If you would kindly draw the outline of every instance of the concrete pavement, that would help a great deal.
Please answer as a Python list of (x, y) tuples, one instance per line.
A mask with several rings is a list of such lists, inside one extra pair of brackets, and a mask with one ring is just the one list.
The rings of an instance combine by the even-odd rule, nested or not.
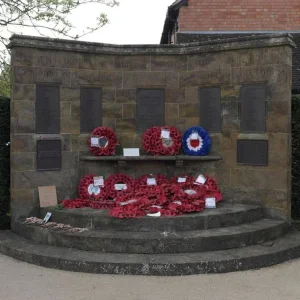
[(75, 273), (44, 268), (17, 261), (0, 254), (0, 300), (80, 300), (181, 300), (268, 300), (300, 300), (300, 259), (272, 267), (259, 270), (213, 275), (199, 275), (180, 277), (153, 277), (131, 276), (102, 275)]

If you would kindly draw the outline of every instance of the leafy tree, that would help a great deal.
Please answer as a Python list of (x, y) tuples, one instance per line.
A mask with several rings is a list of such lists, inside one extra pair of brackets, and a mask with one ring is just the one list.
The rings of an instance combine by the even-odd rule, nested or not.
[[(97, 30), (107, 24), (108, 20), (106, 14), (102, 13), (99, 16), (95, 21), (94, 26), (88, 27), (81, 32), (73, 34), (74, 27), (67, 17), (77, 8), (88, 3), (93, 3), (101, 5), (106, 5), (112, 7), (118, 5), (117, 0), (0, 0), (0, 86), (2, 84), (7, 72), (7, 65), (9, 54), (7, 49), (7, 45), (9, 41), (9, 36), (23, 28), (30, 28), (35, 30), (38, 34), (38, 35), (45, 36), (53, 35), (57, 37), (65, 37), (74, 39), (78, 39)], [(1, 93), (3, 87), (1, 86)]]
[(10, 67), (7, 63), (3, 66), (2, 71), (0, 74), (0, 97), (5, 97), (10, 98)]

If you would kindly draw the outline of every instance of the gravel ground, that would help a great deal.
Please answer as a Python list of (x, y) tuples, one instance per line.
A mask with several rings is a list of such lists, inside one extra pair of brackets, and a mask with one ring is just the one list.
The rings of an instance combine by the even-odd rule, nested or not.
[(154, 277), (132, 276), (100, 275), (68, 272), (44, 268), (22, 262), (0, 255), (0, 300), (57, 300), (114, 300), (118, 299), (127, 300), (224, 300), (261, 300), (300, 300), (300, 286), (299, 281), (300, 259), (273, 267), (260, 270), (212, 275), (201, 275), (178, 277)]

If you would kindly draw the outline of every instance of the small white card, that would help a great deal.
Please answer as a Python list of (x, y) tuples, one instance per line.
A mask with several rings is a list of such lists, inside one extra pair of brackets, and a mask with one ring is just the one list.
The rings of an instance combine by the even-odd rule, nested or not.
[(216, 208), (216, 201), (215, 197), (208, 197), (210, 198), (206, 198), (205, 201), (205, 208)]
[(120, 202), (120, 206), (123, 206), (137, 202), (137, 200), (136, 199), (132, 199), (124, 202)]
[(103, 176), (97, 176), (99, 177), (94, 177), (94, 186), (99, 186), (103, 187), (104, 185), (104, 180)]
[(97, 137), (91, 137), (91, 146), (94, 147), (99, 147), (99, 138)]
[(196, 133), (192, 133), (191, 136), (191, 140), (199, 139), (198, 138), (198, 134)]
[(126, 190), (127, 189), (127, 185), (125, 184), (116, 184), (114, 185), (115, 189), (115, 190), (119, 191)]
[(180, 183), (185, 183), (187, 179), (186, 177), (179, 177), (177, 182)]
[(170, 137), (170, 131), (168, 130), (162, 129), (161, 134), (161, 138), (169, 139)]
[(140, 149), (138, 148), (124, 148), (123, 151), (123, 156), (131, 156), (129, 157), (136, 156), (140, 156)]
[(182, 205), (182, 202), (180, 201), (174, 201), (173, 203), (175, 204)]
[(201, 175), (200, 174), (197, 178), (195, 183), (198, 184), (205, 184), (206, 180), (205, 176)]
[(149, 214), (151, 213), (147, 214), (147, 216), (152, 217), (160, 217), (161, 216), (161, 212), (156, 212), (158, 213)]
[(155, 178), (147, 178), (147, 185), (157, 185), (156, 180)]
[(44, 216), (43, 222), (46, 223), (48, 222), (52, 215), (52, 213), (48, 212), (47, 213), (45, 217)]

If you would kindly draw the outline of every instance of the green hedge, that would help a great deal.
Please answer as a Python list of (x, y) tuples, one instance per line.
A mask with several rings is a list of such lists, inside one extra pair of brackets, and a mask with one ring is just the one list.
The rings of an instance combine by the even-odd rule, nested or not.
[(10, 221), (9, 215), (10, 209), (10, 156), (10, 147), (6, 145), (10, 140), (10, 102), (8, 98), (4, 98), (0, 96), (0, 229), (4, 229), (9, 227)]

